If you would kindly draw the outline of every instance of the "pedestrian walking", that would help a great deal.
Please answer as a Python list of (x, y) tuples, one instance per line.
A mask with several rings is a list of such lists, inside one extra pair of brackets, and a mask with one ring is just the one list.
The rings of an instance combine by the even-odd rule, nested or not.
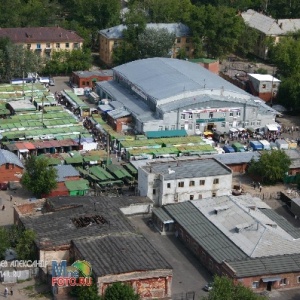
[(2, 206), (2, 211), (6, 210), (5, 209), (5, 205)]
[(10, 196), (10, 200), (11, 202), (13, 198), (11, 194)]
[(13, 290), (11, 286), (10, 291), (10, 295), (13, 296)]
[(262, 190), (262, 186), (259, 187), (260, 193)]
[(7, 297), (8, 295), (8, 288), (6, 286), (4, 292), (4, 297)]

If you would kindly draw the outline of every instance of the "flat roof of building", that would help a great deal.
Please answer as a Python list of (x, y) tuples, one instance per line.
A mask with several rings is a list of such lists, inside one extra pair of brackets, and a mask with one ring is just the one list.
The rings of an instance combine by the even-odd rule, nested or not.
[(248, 73), (248, 76), (251, 77), (252, 77), (260, 81), (277, 82), (281, 82), (280, 80), (271, 75), (267, 74), (258, 74)]
[(98, 77), (102, 77), (113, 76), (113, 71), (111, 70), (97, 70), (95, 71), (74, 71), (73, 73), (77, 75), (78, 77), (83, 78), (89, 78), (94, 76)]
[(75, 246), (83, 256), (85, 260), (89, 261), (92, 265), (93, 271), (97, 277), (100, 277), (108, 275), (157, 270), (172, 270), (172, 268), (168, 262), (162, 257), (148, 240), (142, 235), (135, 233), (121, 234), (115, 233), (107, 236), (97, 237), (90, 237), (77, 240), (73, 242)]
[(218, 161), (212, 158), (208, 159), (183, 160), (164, 162), (149, 162), (149, 165), (141, 167), (149, 172), (163, 175), (164, 180), (172, 180), (188, 178), (205, 177), (226, 175), (230, 175), (232, 173), (230, 169)]

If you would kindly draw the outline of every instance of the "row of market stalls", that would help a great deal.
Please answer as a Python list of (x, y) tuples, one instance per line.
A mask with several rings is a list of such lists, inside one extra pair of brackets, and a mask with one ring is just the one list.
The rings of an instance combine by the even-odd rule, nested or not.
[(73, 112), (77, 115), (79, 115), (82, 117), (88, 117), (90, 114), (90, 107), (81, 100), (73, 91), (69, 90), (65, 90), (61, 92), (62, 99), (61, 100), (65, 101), (63, 104), (72, 108), (73, 108)]

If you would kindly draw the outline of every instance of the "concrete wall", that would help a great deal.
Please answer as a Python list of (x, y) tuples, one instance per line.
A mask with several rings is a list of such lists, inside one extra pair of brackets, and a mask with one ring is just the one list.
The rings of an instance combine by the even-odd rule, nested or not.
[(20, 168), (19, 166), (12, 164), (4, 164), (0, 166), (0, 183), (6, 183), (10, 181), (15, 181), (19, 182), (23, 173), (23, 168)]
[(59, 262), (62, 260), (66, 260), (69, 261), (70, 259), (70, 254), (69, 245), (66, 245), (65, 249), (61, 249), (64, 247), (57, 248), (57, 251), (53, 250), (40, 250), (39, 253), (39, 259), (46, 263), (47, 261), (47, 266), (51, 268), (52, 266), (52, 260), (55, 260)]
[(171, 296), (172, 276), (172, 270), (152, 270), (154, 271), (138, 272), (134, 272), (122, 274), (99, 277), (97, 281), (98, 289), (100, 295), (104, 294), (107, 287), (111, 284), (115, 282), (120, 282), (130, 284), (134, 289), (140, 295), (142, 299), (166, 298)]
[(134, 204), (127, 207), (121, 208), (120, 209), (123, 213), (125, 215), (144, 214), (147, 213), (151, 213), (153, 205), (153, 204)]

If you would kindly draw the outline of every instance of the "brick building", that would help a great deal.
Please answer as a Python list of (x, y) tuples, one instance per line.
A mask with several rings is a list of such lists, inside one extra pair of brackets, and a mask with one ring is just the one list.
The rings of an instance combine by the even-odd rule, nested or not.
[(113, 74), (112, 70), (100, 70), (98, 71), (73, 71), (73, 72), (71, 76), (71, 82), (76, 85), (80, 88), (93, 88), (95, 84), (95, 82), (106, 81), (110, 80), (113, 78)]
[[(15, 208), (14, 218), (15, 224), (20, 224), (35, 231), (36, 235), (36, 246), (39, 259), (44, 261), (61, 260), (73, 261), (78, 260), (86, 260), (92, 265), (93, 275), (97, 281), (99, 294), (103, 294), (107, 286), (115, 282), (129, 283), (141, 295), (142, 299), (163, 298), (171, 296), (172, 268), (144, 236), (136, 232), (124, 214), (145, 213), (151, 209), (152, 203), (149, 199), (142, 197), (78, 197), (54, 197), (38, 204), (24, 203), (25, 208), (21, 205)], [(53, 291), (57, 297), (65, 295), (71, 287), (54, 287)], [(45, 278), (51, 279), (51, 264), (42, 270)]]
[(115, 109), (117, 110), (108, 111), (107, 114), (107, 123), (117, 132), (123, 132), (129, 129), (130, 125), (132, 121), (132, 117), (130, 112), (122, 109)]
[[(293, 288), (300, 287), (300, 229), (295, 227), (285, 219), (274, 211), (264, 202), (249, 195), (237, 196), (225, 196), (200, 200), (190, 201), (178, 204), (171, 204), (159, 209), (167, 214), (169, 221), (173, 221), (175, 235), (198, 257), (200, 262), (210, 271), (215, 274), (228, 276), (233, 279), (256, 291)], [(156, 212), (156, 216), (166, 219), (165, 214)]]
[(214, 59), (202, 58), (198, 58), (200, 59), (191, 59), (188, 61), (199, 64), (200, 65), (213, 73), (219, 75), (219, 61)]
[(23, 173), (24, 167), (22, 163), (18, 157), (13, 153), (9, 151), (1, 149), (0, 152), (0, 183), (6, 183), (10, 181), (20, 181), (21, 178)]

